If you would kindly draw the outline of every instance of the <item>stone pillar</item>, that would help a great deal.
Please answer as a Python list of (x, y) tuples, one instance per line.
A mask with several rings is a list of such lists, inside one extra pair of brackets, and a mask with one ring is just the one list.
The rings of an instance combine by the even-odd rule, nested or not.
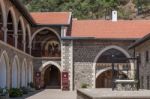
[(4, 34), (4, 42), (7, 43), (7, 31), (8, 31), (7, 27), (3, 27), (1, 28)]
[(68, 71), (69, 75), (70, 90), (73, 90), (73, 41), (71, 40), (62, 40), (61, 45), (61, 63), (62, 69)]
[(18, 34), (14, 34), (14, 37), (13, 35), (15, 42), (15, 48), (19, 47), (18, 46)]

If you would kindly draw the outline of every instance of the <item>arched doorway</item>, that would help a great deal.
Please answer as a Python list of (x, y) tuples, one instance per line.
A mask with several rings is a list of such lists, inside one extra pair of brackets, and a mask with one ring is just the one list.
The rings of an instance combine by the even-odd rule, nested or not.
[(7, 87), (7, 66), (6, 59), (4, 55), (2, 55), (0, 61), (0, 87), (3, 88)]
[[(107, 48), (106, 48), (100, 52), (98, 56), (96, 57), (95, 66), (95, 74), (99, 76), (96, 76), (95, 83), (95, 87), (98, 88), (111, 88), (112, 86), (112, 70), (110, 69), (106, 71), (105, 69), (107, 68), (112, 68), (112, 63), (114, 63), (116, 69), (115, 72), (115, 76), (119, 78), (120, 77), (122, 77), (122, 79), (127, 79), (129, 78), (129, 74), (127, 74), (123, 73), (125, 69), (128, 69), (129, 72), (131, 69), (131, 64), (129, 60), (126, 58), (130, 58), (128, 53), (126, 51), (119, 47), (115, 46), (111, 46)], [(101, 72), (102, 70), (104, 72)], [(122, 71), (117, 71), (120, 70)], [(100, 71), (101, 73), (99, 74)], [(105, 70), (105, 73), (104, 71)], [(128, 76), (125, 76), (126, 75)]]
[(52, 88), (61, 88), (61, 74), (62, 70), (60, 65), (58, 63), (51, 61), (49, 61), (45, 63), (39, 68), (39, 70), (41, 73), (41, 77), (42, 81), (45, 86), (45, 87)]
[(45, 69), (44, 76), (44, 83), (46, 87), (54, 89), (60, 89), (61, 87), (61, 75), (60, 70), (55, 66), (51, 65), (50, 64), (46, 70)]

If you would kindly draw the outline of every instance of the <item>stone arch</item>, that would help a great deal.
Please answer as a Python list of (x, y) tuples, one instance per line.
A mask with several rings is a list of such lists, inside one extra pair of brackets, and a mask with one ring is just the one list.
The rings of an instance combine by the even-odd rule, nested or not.
[(29, 63), (28, 72), (29, 72), (28, 75), (28, 83), (33, 82), (33, 63), (31, 62)]
[[(41, 73), (41, 79), (44, 85), (46, 86), (47, 84), (46, 85), (47, 80), (45, 80), (45, 76), (47, 79), (47, 76), (50, 77), (47, 75), (46, 77), (45, 74), (47, 74), (47, 69), (48, 71), (50, 67), (51, 69), (49, 73), (56, 70), (57, 74), (55, 81), (58, 83), (56, 83), (55, 83), (58, 88), (61, 88), (62, 85), (61, 80), (62, 80), (61, 77), (62, 68), (61, 67), (58, 63), (51, 61), (49, 61), (45, 63), (39, 68), (39, 70)], [(49, 81), (53, 81), (51, 78), (51, 76), (49, 80)], [(53, 68), (53, 69), (52, 70), (52, 68)], [(54, 68), (55, 68), (55, 69), (54, 70)], [(50, 75), (51, 75), (51, 74), (50, 73)], [(53, 74), (52, 73), (52, 75), (53, 75)], [(53, 78), (53, 77), (52, 76), (52, 78)], [(58, 87), (57, 85), (58, 84)], [(53, 87), (52, 86), (52, 88), (53, 88)]]
[(0, 58), (0, 87), (3, 88), (7, 87), (7, 88), (11, 87), (9, 85), (10, 83), (10, 79), (9, 81), (10, 77), (9, 75), (10, 73), (9, 60), (8, 55), (6, 51), (3, 51)]
[[(101, 70), (97, 73), (96, 74), (96, 78), (104, 72), (112, 69), (111, 67), (107, 67), (107, 68)], [(122, 72), (126, 75), (127, 76), (126, 72)], [(115, 70), (116, 70), (116, 69), (115, 68)]]
[(25, 40), (26, 32), (24, 20), (22, 16), (20, 16), (19, 18), (18, 25), (18, 29), (17, 27), (18, 31), (18, 35), (17, 42), (17, 47), (19, 47), (19, 43), (21, 48), (18, 49), (20, 49), (24, 51), (25, 51)]
[[(115, 45), (110, 45), (112, 46), (108, 46), (101, 50), (95, 58), (93, 64), (93, 69), (94, 73), (93, 76), (94, 74), (93, 79), (93, 88), (97, 87), (96, 86), (95, 83), (96, 85), (96, 63), (100, 56), (106, 51), (110, 49), (115, 49), (121, 51), (127, 58), (131, 58), (131, 57), (128, 52), (124, 49), (120, 47)], [(132, 60), (129, 61), (131, 65), (131, 69), (133, 70), (134, 68), (134, 64)], [(133, 74), (133, 73), (132, 72), (132, 74)]]
[(58, 32), (53, 29), (48, 27), (43, 27), (45, 28), (42, 28), (33, 33), (32, 37), (31, 38), (30, 44), (32, 44), (32, 42), (35, 36), (40, 32), (44, 30), (48, 30), (52, 31), (58, 38), (60, 42), (61, 40), (61, 39), (58, 33)]
[(27, 85), (27, 63), (26, 59), (24, 59), (22, 64), (21, 73), (22, 73), (21, 76), (21, 85), (22, 87), (26, 87)]
[(41, 71), (45, 68), (50, 64), (56, 66), (61, 72), (62, 70), (61, 66), (57, 63), (52, 61), (49, 61), (45, 63), (39, 68), (39, 71)]
[(20, 72), (19, 63), (19, 59), (17, 55), (14, 57), (14, 59), (12, 65), (12, 88), (16, 88), (20, 86)]
[[(17, 19), (16, 19), (16, 15), (13, 7), (10, 7), (10, 9), (8, 10), (8, 14), (7, 14), (7, 29), (9, 30), (7, 31), (7, 43), (9, 43), (10, 45), (17, 47), (17, 36), (16, 36), (18, 33), (17, 33)], [(13, 42), (10, 40), (10, 36), (12, 38)], [(11, 22), (9, 22), (9, 16), (11, 20), (10, 20)], [(13, 22), (11, 23), (11, 22)], [(10, 40), (10, 41), (9, 40)]]
[(5, 23), (7, 23), (6, 14), (6, 8), (3, 0), (0, 0), (0, 14), (1, 12), (0, 20), (1, 24), (0, 25), (0, 29), (2, 33), (0, 35), (0, 40), (5, 41), (7, 40), (5, 40), (6, 32), (5, 34), (7, 24)]

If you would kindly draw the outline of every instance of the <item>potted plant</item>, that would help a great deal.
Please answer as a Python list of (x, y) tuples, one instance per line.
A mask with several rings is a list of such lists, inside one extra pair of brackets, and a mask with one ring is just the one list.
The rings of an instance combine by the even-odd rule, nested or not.
[(0, 88), (0, 99), (9, 99), (9, 96), (7, 88)]

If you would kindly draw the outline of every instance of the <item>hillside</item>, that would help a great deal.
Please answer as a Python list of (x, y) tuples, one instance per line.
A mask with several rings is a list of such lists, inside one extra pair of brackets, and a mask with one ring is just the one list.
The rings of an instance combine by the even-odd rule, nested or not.
[(71, 11), (73, 15), (74, 18), (83, 19), (110, 19), (111, 17), (111, 11), (113, 10), (117, 10), (119, 19), (131, 19), (129, 20), (136, 19), (150, 19), (150, 0), (22, 0), (23, 3), (27, 5), (26, 6), (29, 10), (30, 11), (35, 11), (33, 12), (39, 11), (44, 12), (51, 11), (49, 12), (57, 11), (55, 12), (62, 11)]

